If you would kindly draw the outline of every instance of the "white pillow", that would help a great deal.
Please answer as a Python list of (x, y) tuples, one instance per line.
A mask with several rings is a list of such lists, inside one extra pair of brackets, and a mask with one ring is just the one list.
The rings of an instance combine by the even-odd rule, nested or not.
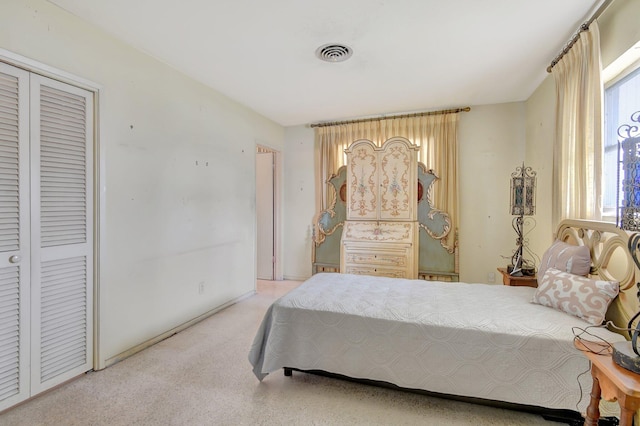
[(583, 319), (594, 325), (599, 325), (603, 323), (609, 305), (619, 292), (619, 283), (615, 282), (596, 280), (560, 271), (554, 268), (548, 268), (542, 278), (538, 277), (538, 286), (533, 298), (532, 302), (562, 311)]

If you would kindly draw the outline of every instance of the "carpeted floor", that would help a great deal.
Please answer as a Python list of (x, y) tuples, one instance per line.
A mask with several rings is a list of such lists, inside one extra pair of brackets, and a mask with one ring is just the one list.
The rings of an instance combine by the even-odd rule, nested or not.
[(528, 426), (556, 424), (536, 415), (455, 401), (296, 372), (288, 378), (281, 374), (271, 374), (260, 384), (253, 374), (247, 356), (251, 342), (264, 313), (271, 302), (299, 283), (293, 282), (269, 282), (259, 281), (257, 294), (148, 349), (104, 370), (90, 373), (0, 415), (0, 425), (339, 425), (491, 425)]

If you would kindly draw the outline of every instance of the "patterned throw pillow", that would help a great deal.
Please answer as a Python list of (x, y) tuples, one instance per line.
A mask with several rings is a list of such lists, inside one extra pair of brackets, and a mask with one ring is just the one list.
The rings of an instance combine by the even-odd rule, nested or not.
[(585, 246), (579, 246), (571, 245), (561, 241), (556, 240), (546, 251), (543, 255), (538, 270), (538, 277), (543, 277), (547, 268), (553, 268), (573, 274), (587, 276), (590, 271), (591, 262), (589, 248)]
[(594, 325), (599, 325), (603, 323), (609, 304), (619, 293), (619, 283), (606, 281), (595, 280), (585, 277), (560, 271), (554, 268), (549, 268), (541, 278), (532, 302), (559, 310), (581, 318)]

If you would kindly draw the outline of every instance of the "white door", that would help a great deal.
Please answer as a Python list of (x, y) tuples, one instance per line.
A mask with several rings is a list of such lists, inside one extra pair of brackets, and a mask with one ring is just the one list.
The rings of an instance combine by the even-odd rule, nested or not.
[(274, 250), (274, 152), (257, 152), (256, 157), (256, 204), (257, 226), (257, 279), (274, 280), (274, 261), (275, 257)]
[(91, 92), (36, 75), (31, 75), (31, 224), (32, 258), (31, 262), (32, 328), (31, 385), (33, 394), (42, 391), (87, 371), (92, 368), (93, 304), (93, 201), (92, 197), (93, 137), (93, 101)]
[[(0, 409), (5, 408), (91, 369), (93, 354), (93, 200), (93, 104), (92, 93), (57, 81), (3, 65), (0, 69), (0, 164), (0, 261), (0, 333)], [(9, 310), (13, 296), (6, 301), (2, 298), (9, 293), (12, 283), (18, 282), (19, 296)], [(17, 96), (5, 88), (16, 75), (19, 82)], [(17, 124), (18, 132), (12, 131), (14, 116), (24, 119), (28, 125)], [(11, 381), (18, 384), (19, 391), (11, 395)], [(15, 100), (15, 113), (5, 107)], [(19, 342), (14, 351), (10, 350), (12, 339)], [(17, 337), (11, 337), (12, 331), (17, 320)], [(18, 141), (18, 156), (14, 156), (16, 141)]]
[(0, 410), (8, 407), (29, 397), (29, 375), (23, 373), (29, 371), (29, 314), (30, 273), (29, 168), (29, 121), (28, 108), (23, 107), (29, 103), (29, 72), (0, 63)]

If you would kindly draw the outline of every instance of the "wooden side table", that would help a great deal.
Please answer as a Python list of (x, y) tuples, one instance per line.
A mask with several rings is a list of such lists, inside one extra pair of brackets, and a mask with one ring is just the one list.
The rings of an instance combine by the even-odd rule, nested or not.
[(522, 286), (537, 287), (537, 276), (526, 276), (516, 277), (512, 276), (507, 272), (507, 268), (496, 268), (502, 274), (503, 278), (503, 284), (507, 286)]
[(576, 341), (575, 346), (582, 351), (591, 363), (591, 373), (593, 381), (590, 403), (587, 409), (584, 426), (597, 426), (600, 415), (599, 404), (601, 398), (610, 401), (617, 401), (621, 409), (619, 426), (632, 426), (634, 413), (640, 408), (640, 375), (627, 370), (615, 364), (610, 354), (599, 355), (586, 351), (587, 345)]

